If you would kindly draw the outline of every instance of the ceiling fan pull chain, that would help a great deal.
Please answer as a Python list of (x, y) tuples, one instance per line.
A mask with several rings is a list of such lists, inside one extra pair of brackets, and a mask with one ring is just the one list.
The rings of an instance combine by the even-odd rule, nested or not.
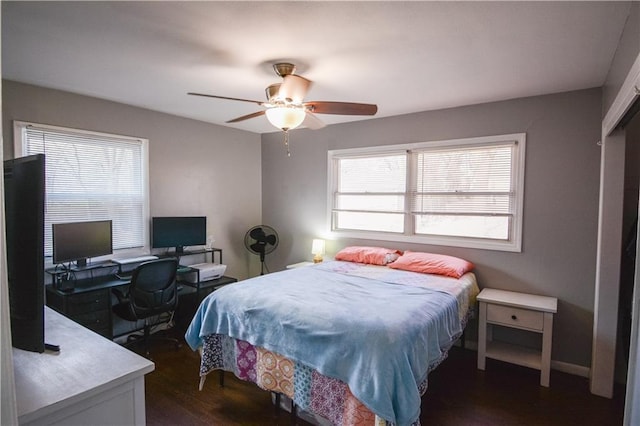
[(289, 135), (288, 130), (285, 129), (284, 132), (284, 142), (286, 149), (288, 158), (289, 156), (290, 158), (290, 152), (289, 139)]

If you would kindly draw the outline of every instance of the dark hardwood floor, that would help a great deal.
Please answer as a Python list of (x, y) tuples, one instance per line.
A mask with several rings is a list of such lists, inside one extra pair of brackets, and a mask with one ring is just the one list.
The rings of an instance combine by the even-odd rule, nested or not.
[[(160, 342), (153, 342), (150, 357), (155, 364), (155, 370), (145, 377), (147, 426), (160, 425), (287, 425), (291, 424), (289, 413), (281, 410), (277, 418), (270, 394), (252, 383), (241, 381), (230, 373), (225, 373), (224, 387), (220, 387), (218, 373), (210, 374), (204, 384), (203, 390), (199, 392), (199, 355), (191, 350), (185, 342), (181, 348), (176, 350), (173, 345)], [(301, 421), (300, 425), (307, 424)]]
[(422, 399), (421, 425), (506, 425), (557, 426), (590, 425), (606, 426), (623, 425), (624, 388), (619, 386), (613, 399), (602, 398), (589, 393), (589, 379), (552, 370), (550, 377), (550, 388), (539, 386), (539, 371), (488, 359), (485, 371), (477, 370), (477, 352), (454, 347), (445, 361), (430, 375), (429, 387)]
[[(447, 426), (452, 425), (563, 425), (622, 425), (624, 397), (622, 387), (616, 389), (616, 395), (612, 400), (590, 395), (587, 379), (555, 371), (551, 371), (551, 386), (547, 388), (539, 386), (539, 375), (537, 371), (487, 359), (487, 371), (479, 371), (476, 367), (476, 352), (455, 347), (450, 351), (449, 358), (430, 375), (429, 387), (422, 399), (421, 425)], [(225, 373), (225, 386), (220, 388), (217, 374), (209, 376), (202, 391), (198, 390), (199, 355), (191, 351), (185, 343), (179, 351), (169, 344), (158, 343), (152, 346), (151, 357), (155, 363), (155, 371), (145, 376), (147, 425), (291, 425), (288, 413), (282, 410), (276, 419), (269, 392), (259, 389), (256, 385), (238, 380), (231, 373)]]

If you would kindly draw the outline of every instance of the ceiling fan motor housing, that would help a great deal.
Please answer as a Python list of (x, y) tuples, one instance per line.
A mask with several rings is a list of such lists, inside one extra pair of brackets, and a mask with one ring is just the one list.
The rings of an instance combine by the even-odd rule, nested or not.
[(296, 68), (294, 64), (288, 63), (277, 63), (273, 65), (274, 70), (279, 77), (284, 77), (284, 76), (293, 74), (295, 72)]

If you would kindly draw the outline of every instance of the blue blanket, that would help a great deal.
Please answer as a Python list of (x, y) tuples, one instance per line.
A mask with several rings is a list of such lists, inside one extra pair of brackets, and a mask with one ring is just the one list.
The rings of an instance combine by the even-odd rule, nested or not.
[(425, 380), (430, 366), (440, 360), (453, 341), (462, 332), (456, 299), (450, 295), (439, 291), (330, 272), (321, 268), (299, 268), (262, 276), (226, 286), (210, 294), (202, 303), (185, 335), (187, 342), (194, 351), (202, 344), (202, 337), (213, 334), (225, 334), (277, 353), (315, 369), (322, 374), (345, 382), (356, 397), (378, 416), (399, 425), (408, 425), (418, 420), (420, 408), (419, 384)]

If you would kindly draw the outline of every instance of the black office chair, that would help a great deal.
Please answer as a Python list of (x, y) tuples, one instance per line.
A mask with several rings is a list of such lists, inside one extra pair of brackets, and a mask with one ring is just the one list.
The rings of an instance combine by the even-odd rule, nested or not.
[(113, 312), (120, 317), (129, 321), (145, 320), (143, 336), (135, 335), (130, 335), (125, 346), (142, 341), (144, 345), (146, 355), (149, 356), (149, 340), (154, 339), (172, 341), (178, 349), (181, 345), (177, 339), (161, 336), (150, 335), (150, 328), (158, 323), (152, 319), (164, 313), (174, 312), (178, 303), (178, 293), (176, 281), (176, 275), (178, 264), (178, 260), (174, 258), (166, 258), (142, 263), (134, 270), (128, 290), (124, 292), (116, 288), (113, 291), (117, 298), (119, 303), (113, 307)]

